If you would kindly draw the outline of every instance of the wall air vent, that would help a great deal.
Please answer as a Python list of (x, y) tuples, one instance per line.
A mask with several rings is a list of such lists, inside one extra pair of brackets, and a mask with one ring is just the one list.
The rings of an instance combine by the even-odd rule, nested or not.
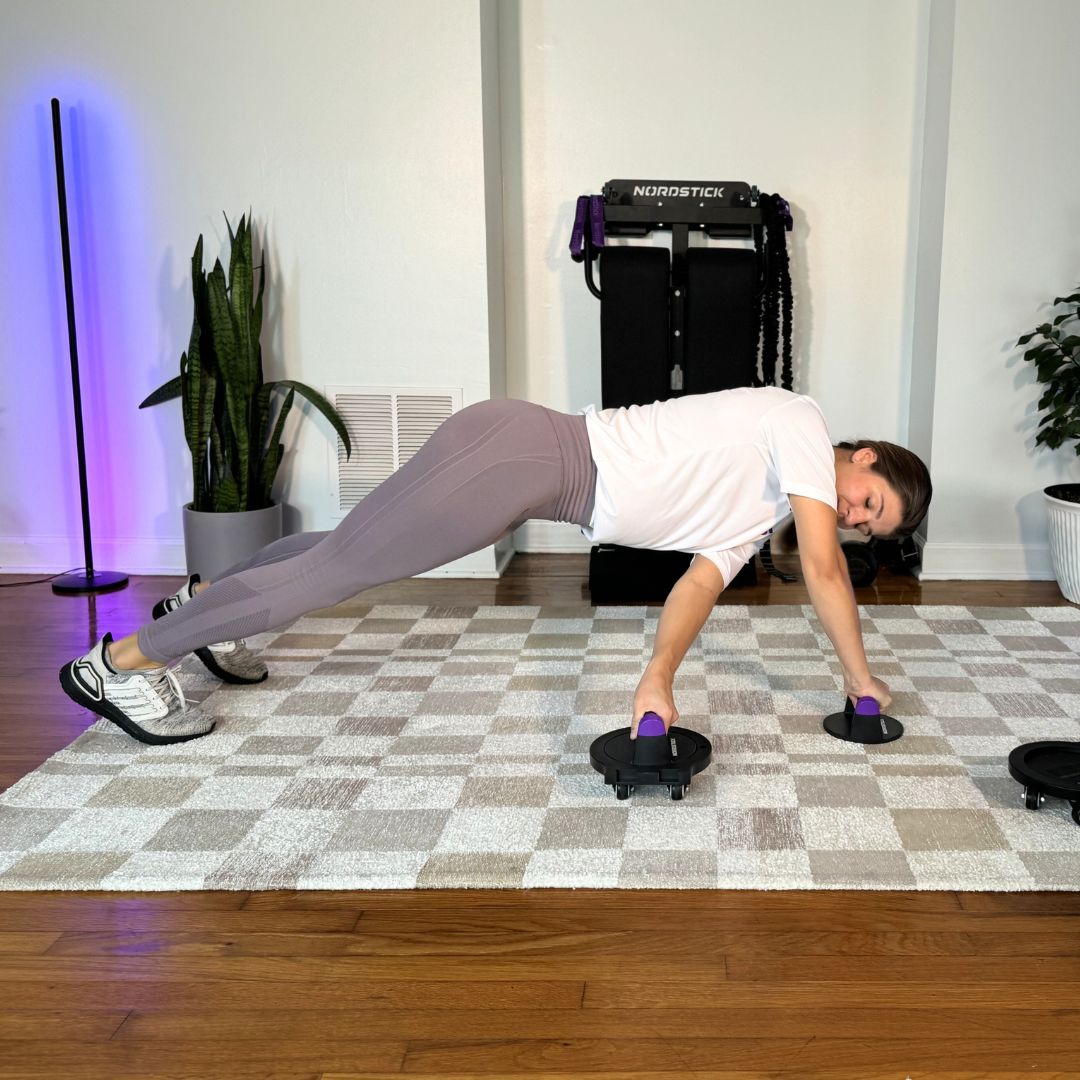
[(336, 513), (343, 517), (362, 499), (412, 457), (442, 423), (461, 408), (462, 388), (425, 388), (365, 387), (336, 385), (326, 387), (326, 395), (342, 417), (352, 443), (352, 457), (347, 461), (341, 440), (334, 440), (331, 451)]

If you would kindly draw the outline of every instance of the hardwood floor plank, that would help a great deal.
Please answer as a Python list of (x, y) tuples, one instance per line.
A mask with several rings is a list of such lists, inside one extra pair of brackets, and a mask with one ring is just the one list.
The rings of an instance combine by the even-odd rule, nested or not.
[(0, 958), (11, 955), (39, 955), (47, 952), (49, 948), (59, 940), (62, 934), (54, 932), (11, 932), (9, 928), (3, 927), (0, 931)]
[[(1033, 932), (865, 932), (821, 931), (803, 932), (697, 928), (684, 940), (674, 940), (670, 929), (586, 931), (541, 931), (518, 929), (413, 930), (382, 933), (239, 931), (68, 932), (51, 935), (0, 935), (0, 954), (97, 957), (135, 955), (233, 957), (310, 957), (427, 958), (497, 957), (533, 964), (570, 952), (579, 959), (600, 958), (616, 961), (631, 953), (640, 963), (722, 962), (724, 958), (787, 957), (1080, 957), (1080, 927), (1061, 933)], [(4, 937), (28, 939), (22, 948), (4, 948)]]
[[(961, 907), (966, 912), (991, 914), (999, 912), (1008, 915), (1033, 914), (1056, 914), (1080, 917), (1080, 891), (1044, 893), (1029, 892), (1023, 893), (967, 893), (959, 895)], [(1080, 880), (1076, 883), (1080, 890)]]
[(1067, 956), (1009, 959), (1007, 963), (997, 956), (966, 957), (924, 955), (920, 957), (781, 957), (759, 958), (729, 957), (727, 963), (728, 979), (737, 982), (762, 980), (774, 982), (809, 979), (818, 982), (856, 982), (863, 985), (881, 981), (891, 982), (908, 978), (953, 984), (978, 982), (1002, 977), (1006, 971), (1021, 986), (1036, 986), (1045, 981), (1072, 983), (1080, 990), (1080, 957)]
[[(955, 891), (782, 890), (628, 889), (511, 889), (382, 890), (360, 893), (309, 893), (251, 892), (245, 906), (266, 909), (282, 907), (293, 908), (314, 898), (325, 898), (325, 902), (350, 902), (356, 906), (358, 896), (362, 896), (361, 924), (381, 913), (394, 914), (406, 906), (412, 912), (444, 912), (467, 901), (469, 909), (495, 916), (503, 908), (519, 915), (529, 910), (546, 915), (553, 910), (614, 919), (647, 912), (655, 919), (655, 907), (661, 904), (669, 915), (706, 911), (743, 909), (752, 896), (754, 910), (789, 912), (805, 909), (807, 900), (842, 911), (858, 898), (867, 911), (960, 912), (962, 908)], [(1063, 894), (1029, 894), (1056, 897)]]
[(315, 974), (299, 987), (294, 980), (252, 979), (244, 963), (238, 963), (226, 974), (213, 977), (173, 977), (167, 972), (135, 979), (124, 968), (87, 974), (45, 967), (38, 972), (39, 978), (15, 979), (0, 975), (0, 1008), (52, 1009), (59, 1008), (111, 1009), (262, 1008), (274, 1014), (295, 1009), (362, 1008), (369, 1011), (439, 1010), (560, 1010), (581, 1008), (585, 987), (584, 981), (534, 979), (523, 969), (516, 980), (324, 979)]
[[(133, 1010), (120, 1026), (115, 1038), (149, 1041), (208, 1042), (307, 1038), (320, 1041), (356, 1038), (361, 1033), (376, 1040), (454, 1040), (469, 1032), (482, 1032), (484, 1043), (521, 1039), (558, 1040), (623, 1038), (627, 1030), (627, 1015), (617, 1010), (383, 1011), (344, 1009), (292, 1009), (276, 1014), (260, 1009), (191, 1009), (160, 1011)], [(861, 1038), (876, 1029), (883, 1036), (918, 1031), (922, 1038), (1010, 1038), (1055, 1042), (1063, 1024), (1078, 1027), (1080, 1011), (1051, 1008), (1044, 1000), (1044, 1008), (1026, 1010), (922, 1007), (890, 1009), (884, 1019), (878, 1006), (840, 1008), (823, 1004), (793, 1012), (786, 1008), (683, 1009), (676, 1018), (671, 1010), (640, 1007), (633, 1010), (633, 1031), (645, 1037), (655, 1037), (674, 1028), (692, 1038)]]
[(572, 951), (576, 956), (616, 956), (636, 942), (644, 956), (661, 955), (665, 947), (664, 934), (657, 934), (648, 941), (626, 932), (537, 933), (528, 931), (491, 932), (475, 930), (456, 934), (421, 934), (382, 935), (339, 933), (166, 933), (130, 934), (68, 932), (62, 935), (46, 950), (50, 956), (104, 956), (154, 953), (163, 956), (264, 957), (359, 957), (377, 959), (437, 958), (486, 956), (521, 958), (533, 962), (539, 957)]
[[(116, 979), (189, 981), (199, 979), (271, 980), (294, 984), (298, 989), (311, 979), (379, 981), (422, 980), (433, 982), (508, 982), (527, 977), (553, 982), (602, 979), (611, 975), (612, 962), (609, 956), (530, 956), (526, 959), (493, 956), (440, 956), (435, 964), (429, 957), (308, 956), (244, 956), (242, 966), (234, 956), (152, 953), (145, 955), (7, 957), (3, 962), (2, 977), (5, 983), (34, 982), (51, 977), (67, 977), (87, 981)], [(877, 956), (750, 957), (722, 956), (679, 959), (680, 978), (715, 980), (726, 974), (733, 981), (893, 982), (907, 978), (955, 983), (969, 983), (1002, 978), (1005, 970), (1019, 983), (1073, 982), (1080, 986), (1080, 957), (1017, 957), (919, 956)]]
[(1077, 1000), (1077, 983), (1073, 980), (1038, 983), (1037, 993), (1024, 992), (1006, 971), (999, 970), (994, 978), (976, 984), (928, 978), (873, 982), (777, 981), (729, 981), (725, 979), (680, 979), (658, 1000), (653, 992), (654, 984), (639, 977), (607, 981), (591, 980), (586, 984), (583, 1007), (586, 1011), (610, 1009), (627, 1012), (646, 1000), (654, 1007), (683, 1012), (707, 1005), (710, 1009), (751, 1007), (759, 1009), (788, 1008), (793, 1014), (829, 1003), (833, 1008), (846, 1010), (873, 1009), (886, 1012), (894, 1008), (907, 1009), (933, 1008), (995, 1011), (1074, 1007)]
[[(138, 1080), (232, 1080), (239, 1075), (233, 1068), (223, 1071), (203, 1065), (195, 1069), (179, 1069), (171, 1067), (167, 1062), (159, 1062), (156, 1069), (140, 1068), (136, 1075)], [(5, 1080), (73, 1080), (70, 1073), (48, 1067), (32, 1071), (20, 1069), (13, 1072), (0, 1063), (0, 1076)], [(252, 1080), (322, 1080), (326, 1073), (304, 1069), (299, 1071), (274, 1068), (268, 1071), (261, 1069), (250, 1076)], [(77, 1080), (117, 1080), (118, 1073), (110, 1063), (100, 1067), (91, 1066), (84, 1063), (77, 1072)], [(379, 1071), (373, 1072), (342, 1074), (365, 1080), (376, 1080), (380, 1077), (401, 1080), (400, 1072), (388, 1073)]]
[(201, 1077), (212, 1070), (244, 1080), (290, 1071), (316, 1075), (328, 1070), (361, 1074), (375, 1072), (400, 1073), (407, 1045), (399, 1041), (383, 1042), (359, 1038), (349, 1041), (328, 1042), (318, 1045), (302, 1040), (295, 1042), (284, 1040), (244, 1041), (231, 1044), (171, 1043), (166, 1052), (160, 1043), (135, 1041), (83, 1042), (72, 1039), (43, 1042), (20, 1040), (0, 1040), (0, 1077), (6, 1077), (7, 1069), (21, 1061), (20, 1071), (25, 1072), (29, 1063), (46, 1075), (83, 1079), (85, 1069), (111, 1072), (111, 1077), (142, 1080), (148, 1072), (161, 1072), (167, 1058), (168, 1075), (188, 1073)]
[[(612, 962), (608, 956), (534, 955), (523, 961), (511, 956), (440, 956), (436, 964), (427, 956), (246, 956), (241, 959), (231, 955), (176, 954), (150, 951), (145, 955), (36, 956), (4, 958), (0, 973), (3, 983), (34, 982), (51, 977), (65, 977), (86, 981), (116, 979), (190, 981), (196, 979), (234, 979), (253, 982), (271, 980), (294, 984), (298, 991), (311, 979), (376, 981), (421, 980), (433, 982), (511, 982), (524, 978), (555, 982), (565, 982), (610, 976)], [(715, 977), (724, 971), (724, 957), (685, 960), (685, 976)], [(1067, 966), (1068, 958), (1057, 962)]]
[[(856, 1068), (819, 1068), (813, 1074), (812, 1080), (906, 1080), (1080, 1080), (1080, 1071), (1040, 1071), (1001, 1069), (969, 1071), (919, 1070), (916, 1076), (895, 1069), (860, 1066)], [(608, 1080), (750, 1080), (808, 1080), (809, 1074), (798, 1065), (789, 1068), (747, 1071), (733, 1063), (719, 1062), (707, 1069), (631, 1071), (622, 1068), (590, 1074)], [(519, 1070), (501, 1070), (496, 1074), (486, 1074), (503, 1080), (566, 1080), (573, 1074), (525, 1069)], [(411, 1071), (408, 1075), (411, 1080), (477, 1080), (478, 1073), (438, 1073)], [(401, 1080), (399, 1074), (349, 1074), (326, 1072), (319, 1080)], [(89, 1080), (106, 1080), (95, 1076)], [(146, 1080), (162, 1080), (156, 1076)]]
[(474, 912), (486, 922), (504, 917), (512, 919), (567, 917), (601, 928), (625, 920), (647, 920), (641, 925), (655, 925), (656, 908), (662, 907), (668, 917), (692, 917), (714, 912), (726, 915), (750, 908), (756, 913), (785, 915), (805, 911), (810, 900), (816, 909), (844, 913), (857, 903), (860, 909), (883, 916), (927, 913), (960, 915), (964, 912), (957, 894), (951, 891), (777, 890), (633, 889), (511, 889), (376, 890), (364, 892), (293, 892), (273, 891), (249, 893), (244, 908), (266, 911), (324, 909), (344, 906), (359, 912), (358, 928), (406, 915), (414, 918), (443, 917), (450, 911)]
[(477, 1040), (409, 1042), (403, 1072), (508, 1073), (530, 1067), (581, 1076), (599, 1074), (632, 1061), (637, 1071), (669, 1070), (674, 1066), (688, 1071), (712, 1069), (722, 1075), (725, 1063), (737, 1064), (738, 1070), (783, 1070), (795, 1067), (811, 1078), (841, 1062), (849, 1068), (895, 1069), (894, 1077), (919, 1076), (917, 1071), (945, 1067), (953, 1069), (1074, 1069), (1080, 1038), (1071, 1034), (1039, 1046), (1003, 1038), (953, 1038), (929, 1041), (908, 1037), (881, 1037), (873, 1029), (861, 1038), (843, 1039), (821, 1038), (731, 1039), (693, 1038), (671, 1031), (664, 1037), (566, 1040), (511, 1040), (489, 1043)]
[(706, 1006), (711, 1009), (749, 1008), (807, 1010), (828, 1002), (835, 1008), (925, 1008), (928, 1004), (945, 1009), (1036, 1011), (1050, 1007), (1069, 1008), (1077, 1001), (1077, 982), (1039, 982), (1036, 992), (1025, 992), (1001, 970), (994, 980), (976, 984), (926, 980), (869, 983), (805, 982), (728, 982), (722, 978), (677, 979), (658, 999), (654, 980), (628, 978), (584, 982), (530, 980), (524, 967), (517, 981), (310, 980), (299, 994), (294, 982), (254, 982), (246, 977), (241, 963), (232, 978), (125, 980), (121, 971), (112, 979), (81, 979), (58, 971), (55, 978), (0, 982), (0, 1009), (168, 1010), (260, 1008), (273, 1015), (300, 1009), (363, 1009), (370, 1012), (517, 1011), (573, 1010), (630, 1012), (647, 1000), (652, 1008), (681, 1013)]
[[(695, 929), (684, 952), (691, 957), (843, 956), (1080, 957), (1080, 933), (1075, 926), (1069, 933), (943, 932), (939, 933), (877, 932), (846, 933), (833, 931), (802, 933)], [(538, 954), (571, 949), (579, 956), (608, 956), (616, 959), (631, 953), (645, 960), (680, 962), (684, 948), (673, 943), (670, 929), (649, 932), (635, 931), (597, 937), (567, 934), (542, 936), (502, 934), (495, 942), (485, 931), (450, 937), (430, 932), (375, 937), (366, 934), (362, 949), (350, 945), (346, 954), (393, 956), (489, 954), (513, 954), (531, 962)], [(245, 946), (255, 956), (263, 943)]]
[[(56, 931), (50, 935), (55, 939), (65, 932), (102, 933), (152, 933), (160, 931), (179, 933), (217, 932), (231, 934), (250, 932), (302, 933), (341, 932), (354, 930), (358, 915), (344, 908), (333, 910), (301, 910), (266, 913), (241, 908), (233, 910), (214, 908), (188, 910), (171, 907), (132, 910), (132, 904), (112, 904), (99, 892), (92, 901), (85, 893), (87, 910), (83, 912), (70, 908), (55, 911), (48, 902), (36, 908), (0, 909), (0, 932), (37, 932)], [(4, 947), (0, 939), (0, 953)]]
[(65, 1040), (96, 1042), (106, 1041), (113, 1037), (130, 1014), (130, 1010), (99, 1010), (74, 1008), (41, 1010), (29, 1009), (4, 1009), (0, 1014), (0, 1042), (7, 1040), (30, 1042)]
[[(476, 1039), (381, 1042), (366, 1039), (325, 1041), (318, 1046), (281, 1039), (212, 1044), (172, 1044), (168, 1050), (168, 1075), (191, 1073), (204, 1076), (211, 1070), (245, 1079), (294, 1072), (366, 1075), (376, 1073), (498, 1075), (549, 1073), (563, 1077), (609, 1075), (630, 1065), (639, 1073), (677, 1070), (683, 1075), (700, 1072), (748, 1074), (754, 1071), (818, 1077), (842, 1063), (847, 1070), (863, 1069), (862, 1077), (878, 1072), (922, 1080), (928, 1070), (988, 1070), (1065, 1071), (1074, 1068), (1077, 1045), (1071, 1038), (1059, 1039), (1045, 1049), (1016, 1044), (1007, 1039), (955, 1038), (928, 1043), (908, 1038), (883, 1038), (870, 1034), (858, 1039), (802, 1038), (775, 1039), (678, 1037), (559, 1040), (499, 1040), (489, 1043)], [(143, 1078), (149, 1072), (162, 1070), (163, 1047), (158, 1042), (114, 1041), (110, 1043), (2, 1040), (0, 1046), (0, 1076), (6, 1075), (13, 1062), (32, 1058), (38, 1073), (84, 1077), (89, 1070), (110, 1070), (115, 1078)]]
[[(122, 892), (14, 891), (0, 891), (0, 919), (9, 911), (17, 912), (39, 910), (44, 906), (56, 914), (93, 915), (99, 904), (102, 912), (118, 912), (138, 915), (143, 913), (173, 911), (234, 911), (243, 908), (250, 894), (237, 891), (197, 891), (152, 893)], [(354, 895), (354, 907), (361, 908)]]
[[(1077, 917), (1068, 915), (1042, 914), (1037, 911), (1016, 914), (966, 913), (960, 910), (949, 913), (911, 913), (903, 911), (862, 910), (855, 899), (845, 911), (829, 906), (819, 909), (813, 899), (805, 899), (804, 910), (755, 912), (749, 905), (742, 910), (726, 908), (702, 912), (692, 921), (696, 927), (708, 919), (722, 921), (724, 929), (751, 932), (779, 932), (828, 933), (841, 926), (852, 932), (927, 933), (959, 933), (963, 932), (1018, 933), (1038, 932), (1069, 934), (1079, 930)], [(556, 904), (545, 918), (524, 913), (516, 917), (511, 910), (490, 917), (485, 911), (483, 925), (492, 929), (551, 930), (581, 931), (611, 929), (650, 931), (656, 927), (656, 908), (614, 919), (600, 912), (594, 917), (579, 911), (560, 918)], [(444, 914), (428, 910), (416, 916), (406, 907), (397, 915), (388, 914), (369, 921), (366, 917), (356, 925), (356, 933), (405, 933), (466, 931), (478, 925), (480, 915), (467, 908), (459, 912), (448, 906)]]

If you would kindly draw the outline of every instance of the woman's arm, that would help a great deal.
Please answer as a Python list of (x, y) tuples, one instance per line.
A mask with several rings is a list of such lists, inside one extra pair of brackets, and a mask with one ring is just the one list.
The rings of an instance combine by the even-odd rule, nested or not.
[(652, 657), (636, 690), (630, 738), (636, 738), (638, 723), (645, 712), (651, 711), (660, 716), (668, 728), (678, 720), (678, 712), (674, 704), (672, 686), (675, 673), (686, 653), (703, 626), (725, 586), (722, 574), (714, 564), (698, 554), (686, 572), (675, 584), (666, 599), (658, 625)]
[(853, 696), (874, 696), (883, 708), (892, 701), (887, 686), (871, 676), (866, 658), (856, 600), (838, 538), (836, 513), (819, 500), (803, 496), (791, 495), (790, 500), (794, 512), (802, 570), (811, 601), (820, 621), (835, 649), (843, 670), (846, 691)]

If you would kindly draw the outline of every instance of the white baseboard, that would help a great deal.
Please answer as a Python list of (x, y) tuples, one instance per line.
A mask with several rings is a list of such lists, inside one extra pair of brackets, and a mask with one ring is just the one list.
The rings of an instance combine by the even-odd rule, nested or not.
[(931, 541), (921, 546), (922, 566), (919, 576), (920, 580), (1055, 580), (1048, 545), (956, 543), (936, 543)]
[(578, 525), (538, 520), (529, 520), (514, 532), (515, 549), (520, 552), (539, 553), (589, 553), (593, 545), (584, 538)]
[[(1048, 545), (923, 543), (918, 536), (922, 557), (920, 580), (1055, 580)], [(576, 525), (529, 520), (509, 537), (479, 552), (423, 574), (418, 577), (496, 579), (500, 577), (515, 552), (588, 554), (591, 546)], [(149, 576), (184, 576), (186, 566), (183, 541), (146, 538), (94, 539), (93, 557), (96, 568)], [(0, 574), (51, 574), (84, 567), (82, 542), (68, 537), (46, 537), (24, 538), (0, 536)]]
[[(124, 538), (104, 539), (94, 537), (92, 553), (95, 570), (150, 576), (184, 576), (186, 565), (183, 539), (173, 541), (150, 538)], [(0, 574), (54, 574), (85, 568), (86, 562), (82, 539), (63, 536), (45, 536), (22, 538), (0, 536)]]
[[(918, 577), (924, 580), (1055, 580), (1047, 545), (1025, 545), (965, 543), (961, 544), (926, 543), (917, 533), (915, 538), (922, 554), (922, 569)], [(530, 521), (514, 532), (516, 551), (555, 553), (588, 553), (591, 545), (574, 525), (541, 521)]]
[[(183, 540), (163, 540), (146, 538), (104, 539), (94, 538), (92, 552), (95, 569), (99, 571), (116, 571), (132, 575), (180, 577), (186, 575), (186, 559)], [(26, 539), (0, 536), (0, 574), (55, 574), (86, 567), (82, 539), (75, 540), (65, 537), (39, 537)], [(417, 576), (425, 578), (499, 579), (515, 551), (511, 540), (507, 538), (480, 551)]]

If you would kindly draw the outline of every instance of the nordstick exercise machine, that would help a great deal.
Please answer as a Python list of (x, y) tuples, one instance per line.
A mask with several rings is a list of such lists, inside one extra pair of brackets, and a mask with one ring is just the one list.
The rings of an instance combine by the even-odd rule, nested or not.
[[(586, 286), (601, 302), (601, 408), (619, 407), (746, 386), (778, 385), (791, 390), (792, 299), (786, 237), (793, 223), (788, 202), (778, 195), (765, 194), (745, 182), (613, 179), (603, 186), (602, 195), (580, 196), (570, 246), (572, 259), (583, 262)], [(589, 587), (592, 603), (662, 601), (689, 565), (692, 554), (594, 544), (590, 554)], [(730, 584), (734, 586), (757, 583), (755, 564), (752, 560)], [(670, 233), (671, 245), (640, 243), (660, 232)], [(767, 544), (760, 556), (768, 571), (785, 578), (771, 567)], [(746, 241), (742, 246), (707, 245), (707, 240)], [(595, 281), (594, 264), (599, 265), (600, 285)], [(690, 244), (693, 232), (706, 239)]]

